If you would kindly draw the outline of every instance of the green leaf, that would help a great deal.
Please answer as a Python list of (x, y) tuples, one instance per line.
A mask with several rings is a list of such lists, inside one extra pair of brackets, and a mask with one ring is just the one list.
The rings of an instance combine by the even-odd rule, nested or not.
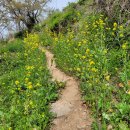
[(123, 122), (120, 122), (119, 125), (119, 130), (129, 130), (128, 126), (126, 126), (128, 125)]
[(110, 118), (108, 114), (104, 113), (103, 114), (103, 118), (109, 120), (110, 120)]
[(0, 112), (0, 116), (3, 116), (3, 112), (1, 110)]

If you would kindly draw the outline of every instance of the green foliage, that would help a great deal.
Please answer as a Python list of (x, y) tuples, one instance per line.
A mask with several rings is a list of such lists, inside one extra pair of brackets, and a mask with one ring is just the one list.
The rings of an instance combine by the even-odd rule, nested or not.
[(77, 16), (78, 10), (74, 9), (76, 8), (75, 5), (76, 4), (70, 4), (67, 9), (66, 7), (64, 10), (65, 10), (64, 12), (56, 11), (53, 13), (52, 13), (51, 17), (50, 15), (48, 19), (44, 24), (48, 23), (47, 24), (48, 28), (53, 32), (54, 32), (58, 33), (62, 31), (65, 32), (66, 32), (68, 27), (74, 23), (78, 21), (79, 17)]
[(16, 39), (8, 43), (7, 50), (10, 52), (22, 52), (24, 50), (23, 41), (20, 40), (20, 39)]
[(42, 23), (38, 23), (40, 24), (37, 24), (33, 27), (33, 31), (36, 32), (42, 31), (40, 30), (43, 28), (44, 24), (42, 26)]
[(81, 5), (83, 5), (84, 4), (86, 0), (80, 0), (77, 2)]
[(34, 129), (41, 130), (45, 130), (49, 129), (49, 125), (51, 121), (52, 117), (52, 113), (49, 112), (50, 108), (49, 103), (57, 99), (58, 97), (57, 91), (59, 87), (62, 87), (62, 85), (58, 83), (52, 82), (50, 79), (51, 77), (48, 70), (46, 66), (46, 59), (45, 55), (43, 51), (39, 50), (38, 46), (39, 42), (39, 37), (35, 34), (31, 34), (26, 37), (24, 41), (24, 42), (18, 39), (11, 42), (4, 46), (5, 49), (0, 49), (6, 51), (0, 51), (0, 107), (0, 129), (3, 130), (9, 130), (13, 129), (20, 130), (30, 130)]
[[(102, 129), (103, 130), (109, 129), (120, 130), (128, 130), (130, 127), (130, 111), (130, 62), (129, 58), (130, 42), (129, 33), (130, 27), (124, 24), (120, 25), (118, 19), (114, 19), (112, 20), (100, 14), (91, 14), (86, 16), (86, 8), (84, 0), (80, 0), (77, 4), (73, 3), (68, 5), (62, 12), (57, 11), (53, 12), (45, 22), (35, 26), (33, 31), (40, 31), (39, 36), (36, 34), (30, 34), (24, 39), (24, 43), (19, 40), (16, 40), (8, 44), (4, 44), (0, 50), (0, 85), (1, 89), (0, 94), (0, 105), (2, 106), (0, 109), (0, 129), (16, 129), (20, 130), (25, 129), (49, 129), (49, 124), (52, 118), (52, 115), (49, 111), (49, 103), (57, 99), (58, 98), (57, 91), (60, 86), (58, 82), (55, 83), (50, 81), (51, 77), (46, 67), (46, 61), (44, 51), (39, 51), (38, 47), (40, 43), (45, 46), (50, 46), (55, 55), (57, 66), (67, 73), (71, 74), (80, 79), (80, 84), (84, 99), (91, 110), (95, 119), (92, 126), (94, 130)], [(116, 11), (115, 15), (119, 15), (120, 6), (112, 8)], [(127, 18), (123, 21), (126, 22)]]
[[(125, 37), (126, 30), (125, 26), (119, 25), (115, 22), (110, 24), (108, 19), (102, 15), (98, 14), (92, 14), (86, 17), (80, 16), (80, 24), (76, 30), (72, 28), (68, 30), (66, 34), (62, 33), (62, 32), (57, 35), (53, 33), (48, 31), (49, 36), (51, 36), (51, 46), (56, 58), (57, 65), (63, 70), (67, 73), (71, 74), (79, 78), (81, 82), (81, 89), (84, 95), (84, 98), (88, 105), (90, 106), (94, 116), (97, 119), (93, 125), (93, 129), (101, 129), (106, 130), (109, 125), (114, 129), (120, 129), (124, 124), (126, 128), (129, 127), (129, 123), (130, 119), (129, 120), (130, 95), (129, 97), (130, 91), (130, 81), (129, 66), (130, 66), (128, 49), (129, 51), (129, 38)], [(120, 122), (124, 122), (122, 124), (118, 125)]]

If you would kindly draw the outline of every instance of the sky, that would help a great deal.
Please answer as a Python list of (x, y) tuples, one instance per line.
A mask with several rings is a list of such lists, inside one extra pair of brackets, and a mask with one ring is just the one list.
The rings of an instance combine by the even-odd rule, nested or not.
[(48, 6), (53, 8), (56, 9), (62, 10), (66, 5), (67, 7), (68, 2), (76, 2), (78, 0), (52, 0), (48, 5)]

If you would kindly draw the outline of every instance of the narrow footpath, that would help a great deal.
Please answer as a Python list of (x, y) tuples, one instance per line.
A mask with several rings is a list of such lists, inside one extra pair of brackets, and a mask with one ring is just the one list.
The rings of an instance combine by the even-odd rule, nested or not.
[(59, 70), (56, 66), (54, 59), (54, 55), (50, 52), (47, 49), (45, 52), (47, 60), (48, 68), (50, 71), (52, 75), (53, 80), (56, 80), (61, 82), (65, 82), (65, 87), (62, 91), (59, 100), (52, 104), (51, 107), (51, 111), (55, 113), (56, 114), (56, 118), (54, 119), (53, 124), (51, 128), (51, 130), (91, 130), (92, 118), (91, 118), (89, 110), (88, 110), (86, 105), (83, 102), (81, 98), (81, 96), (79, 88), (79, 82), (74, 79), (74, 78), (67, 75), (63, 72)]

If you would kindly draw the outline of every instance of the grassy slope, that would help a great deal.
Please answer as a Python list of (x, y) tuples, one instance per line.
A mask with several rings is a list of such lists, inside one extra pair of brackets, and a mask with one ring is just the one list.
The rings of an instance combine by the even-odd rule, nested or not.
[(24, 44), (21, 40), (17, 39), (9, 43), (5, 44), (1, 44), (0, 53), (0, 107), (0, 129), (3, 130), (9, 130), (13, 129), (20, 130), (31, 130), (36, 128), (38, 130), (49, 129), (49, 124), (51, 120), (52, 116), (52, 115), (49, 111), (49, 103), (57, 99), (58, 95), (57, 96), (58, 84), (55, 83), (50, 81), (51, 76), (50, 75), (48, 70), (46, 66), (46, 58), (44, 52), (40, 51), (39, 52), (38, 46), (36, 46), (39, 40), (38, 41), (38, 36), (34, 34), (32, 34), (27, 37)]
[(91, 6), (91, 0), (84, 3), (72, 4), (65, 8), (63, 12), (57, 12), (53, 14), (43, 23), (35, 27), (33, 31), (40, 31), (39, 36), (35, 34), (30, 34), (24, 43), (20, 40), (16, 40), (8, 44), (2, 44), (0, 51), (0, 85), (1, 89), (0, 93), (0, 105), (2, 106), (0, 109), (0, 129), (6, 130), (7, 129), (16, 129), (20, 130), (25, 129), (31, 129), (35, 128), (39, 129), (48, 129), (52, 115), (49, 111), (49, 103), (56, 99), (58, 95), (57, 94), (58, 84), (50, 82), (50, 76), (48, 71), (46, 68), (46, 61), (44, 53), (38, 50), (37, 43), (41, 43), (45, 46), (50, 46), (55, 55), (57, 64), (64, 71), (79, 78), (81, 82), (81, 90), (82, 90), (84, 99), (90, 107), (96, 120), (93, 124), (92, 128), (95, 130), (99, 129), (106, 130), (107, 128), (111, 128), (115, 130), (128, 130), (130, 122), (130, 111), (129, 113), (130, 105), (130, 69), (129, 54), (128, 52), (130, 39), (125, 35), (130, 31), (122, 25), (113, 24), (103, 16), (99, 14), (95, 14)]
[[(58, 66), (62, 69), (67, 73), (72, 74), (77, 77), (81, 80), (81, 88), (84, 94), (84, 98), (87, 102), (87, 103), (91, 108), (94, 116), (96, 120), (93, 125), (93, 129), (101, 129), (105, 130), (109, 127), (116, 130), (128, 130), (130, 120), (129, 116), (130, 116), (129, 108), (130, 110), (130, 75), (129, 49), (129, 45), (130, 39), (125, 36), (129, 33), (128, 28), (122, 25), (118, 25), (117, 23), (112, 23), (106, 18), (100, 14), (91, 13), (87, 2), (87, 5), (72, 4), (67, 7), (63, 12), (55, 16), (55, 12), (48, 20), (50, 22), (46, 22), (46, 34), (41, 32), (42, 41), (43, 45), (50, 45), (55, 55)], [(76, 21), (73, 23), (69, 22), (70, 18), (68, 20), (69, 25), (64, 27), (61, 23), (66, 22), (66, 17), (62, 17), (66, 14), (71, 14), (71, 8), (74, 12), (76, 14), (69, 17)], [(55, 28), (53, 22), (57, 20), (62, 29), (58, 35), (54, 32), (58, 32)], [(52, 22), (52, 26), (49, 25)], [(52, 27), (53, 25), (53, 32), (52, 32)], [(90, 11), (88, 14), (88, 10)], [(63, 19), (61, 20), (61, 16)]]

